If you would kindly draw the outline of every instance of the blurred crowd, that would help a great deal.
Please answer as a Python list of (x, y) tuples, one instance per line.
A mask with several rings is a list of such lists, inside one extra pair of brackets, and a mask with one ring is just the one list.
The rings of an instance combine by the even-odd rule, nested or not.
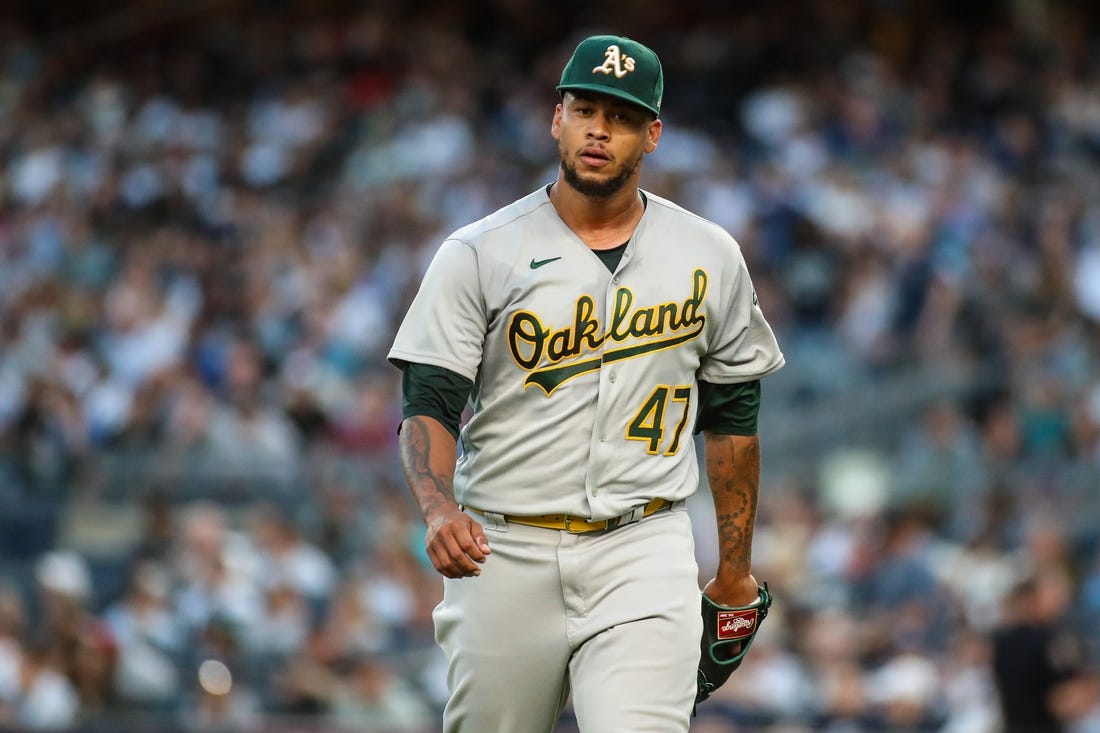
[[(789, 364), (765, 390), (765, 470), (754, 560), (779, 600), (744, 668), (700, 711), (692, 730), (1035, 732), (1095, 733), (1100, 730), (1100, 16), (1087, 2), (717, 2), (560, 1), (552, 13), (535, 0), (417, 4), (238, 0), (158, 16), (141, 3), (21, 4), (0, 14), (0, 728), (35, 730), (278, 730), (279, 721), (307, 719), (340, 731), (432, 732), (447, 684), (429, 619), (442, 587), (423, 554), (422, 524), (404, 489), (395, 454), (400, 379), (383, 357), (426, 263), (446, 234), (553, 179), (557, 158), (549, 127), (561, 63), (589, 32), (622, 32), (655, 47), (666, 66), (665, 131), (642, 185), (724, 225), (739, 241)], [(866, 446), (822, 435), (826, 456), (768, 450), (768, 438), (840, 398), (855, 435), (864, 410), (906, 391), (905, 375), (917, 370), (967, 375), (959, 388), (869, 427), (881, 440)], [(695, 504), (702, 575), (712, 562), (705, 489)]]

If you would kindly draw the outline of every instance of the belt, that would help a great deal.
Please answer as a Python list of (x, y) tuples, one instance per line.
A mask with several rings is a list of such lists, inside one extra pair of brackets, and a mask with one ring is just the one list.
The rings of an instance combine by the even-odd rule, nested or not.
[[(674, 502), (661, 498), (651, 500), (646, 504), (638, 506), (620, 515), (604, 520), (588, 520), (580, 516), (561, 514), (551, 514), (531, 516), (499, 515), (507, 522), (548, 529), (560, 530), (575, 534), (611, 530), (640, 520), (655, 513), (672, 507)], [(493, 513), (468, 506), (463, 507), (468, 510), (484, 516)]]

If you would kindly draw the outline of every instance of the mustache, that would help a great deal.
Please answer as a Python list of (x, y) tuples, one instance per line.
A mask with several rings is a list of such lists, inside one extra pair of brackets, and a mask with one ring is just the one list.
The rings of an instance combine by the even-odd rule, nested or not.
[(587, 154), (598, 153), (599, 155), (612, 162), (616, 160), (615, 156), (602, 146), (589, 144), (584, 146), (576, 151), (576, 156), (579, 157)]

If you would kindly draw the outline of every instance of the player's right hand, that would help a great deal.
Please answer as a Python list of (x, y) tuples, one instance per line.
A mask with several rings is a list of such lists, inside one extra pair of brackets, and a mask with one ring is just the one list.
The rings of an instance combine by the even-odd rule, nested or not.
[(449, 503), (432, 510), (426, 517), (427, 532), (425, 541), (427, 553), (435, 568), (443, 577), (452, 578), (475, 577), (481, 574), (480, 566), (491, 552), (481, 525), (460, 509), (457, 504)]

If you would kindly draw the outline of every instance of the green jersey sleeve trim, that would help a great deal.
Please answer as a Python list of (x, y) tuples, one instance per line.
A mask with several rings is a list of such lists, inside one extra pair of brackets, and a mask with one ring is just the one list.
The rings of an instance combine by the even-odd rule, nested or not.
[(699, 380), (699, 409), (694, 432), (706, 431), (720, 434), (750, 436), (757, 434), (759, 413), (761, 398), (761, 380), (732, 384), (720, 384)]
[(404, 362), (402, 372), (402, 410), (403, 418), (420, 415), (431, 417), (440, 422), (457, 440), (462, 413), (468, 401), (473, 385), (472, 381), (446, 368), (417, 362)]

